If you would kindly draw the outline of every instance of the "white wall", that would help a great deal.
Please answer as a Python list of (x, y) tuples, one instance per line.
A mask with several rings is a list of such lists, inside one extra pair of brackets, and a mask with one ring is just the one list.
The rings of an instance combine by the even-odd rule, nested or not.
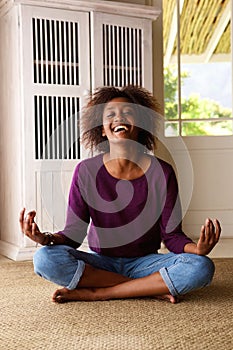
[(220, 220), (222, 227), (222, 237), (219, 246), (216, 247), (213, 252), (216, 256), (229, 256), (233, 257), (233, 191), (232, 183), (233, 175), (233, 166), (232, 162), (233, 156), (233, 136), (228, 137), (202, 137), (188, 138), (186, 142), (192, 162), (194, 174), (193, 194), (191, 200), (189, 208), (184, 220), (184, 226), (187, 232), (191, 232), (194, 238), (198, 238), (200, 227), (206, 217), (217, 218)]

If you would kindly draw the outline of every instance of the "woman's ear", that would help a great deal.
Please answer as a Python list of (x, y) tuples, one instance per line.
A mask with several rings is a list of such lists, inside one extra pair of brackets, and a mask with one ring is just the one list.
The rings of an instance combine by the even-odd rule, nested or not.
[(103, 127), (102, 128), (102, 136), (105, 137), (106, 135), (106, 134)]

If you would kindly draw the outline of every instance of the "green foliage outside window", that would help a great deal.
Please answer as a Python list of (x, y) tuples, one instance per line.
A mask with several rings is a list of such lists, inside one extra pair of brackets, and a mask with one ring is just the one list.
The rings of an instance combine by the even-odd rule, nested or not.
[[(216, 101), (208, 99), (203, 99), (197, 94), (193, 94), (186, 98), (181, 98), (181, 132), (183, 136), (212, 135), (232, 135), (232, 129), (233, 123), (231, 110), (222, 106)], [(178, 127), (179, 129), (178, 116), (178, 103), (177, 94), (178, 78), (173, 67), (168, 67), (164, 69), (165, 105), (165, 128), (167, 136), (179, 135)], [(189, 76), (188, 72), (182, 72), (181, 77), (181, 84), (183, 85), (185, 79)], [(211, 118), (215, 120), (207, 120)]]

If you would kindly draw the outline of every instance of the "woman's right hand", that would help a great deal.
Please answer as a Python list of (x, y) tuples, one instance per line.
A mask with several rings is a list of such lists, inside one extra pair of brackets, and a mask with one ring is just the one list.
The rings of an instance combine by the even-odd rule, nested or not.
[(35, 215), (36, 217), (36, 212), (34, 211), (32, 211), (28, 213), (25, 215), (25, 207), (20, 213), (20, 215), (19, 220), (22, 232), (24, 234), (32, 240), (39, 244), (44, 245), (45, 241), (47, 241), (47, 237), (40, 231), (37, 225), (34, 221)]

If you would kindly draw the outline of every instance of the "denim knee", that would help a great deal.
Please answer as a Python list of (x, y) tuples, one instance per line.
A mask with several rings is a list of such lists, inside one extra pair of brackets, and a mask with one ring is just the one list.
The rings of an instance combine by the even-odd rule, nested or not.
[(34, 272), (41, 277), (44, 277), (44, 273), (45, 274), (48, 272), (46, 271), (51, 269), (53, 264), (55, 263), (51, 256), (49, 252), (51, 248), (47, 246), (44, 246), (35, 252), (35, 253), (33, 257)]
[(202, 256), (196, 255), (194, 260), (194, 269), (196, 269), (196, 273), (198, 273), (198, 279), (202, 285), (202, 286), (206, 286), (210, 284), (213, 278), (215, 270), (215, 266), (213, 262), (210, 258), (206, 256)]
[(182, 295), (194, 290), (202, 288), (210, 284), (212, 280), (214, 274), (215, 268), (212, 260), (205, 256), (201, 256), (193, 254), (184, 253), (177, 255), (175, 263), (169, 267), (160, 269), (160, 273), (168, 287), (171, 294), (174, 295)]
[(184, 291), (186, 294), (187, 292), (195, 290), (208, 286), (211, 282), (213, 278), (215, 270), (215, 268), (214, 264), (211, 259), (205, 256), (202, 256), (191, 254), (187, 257), (188, 270), (187, 268), (186, 273), (187, 271), (186, 280), (186, 285), (184, 289), (181, 293), (182, 295)]
[(59, 285), (67, 287), (69, 289), (75, 289), (83, 273), (85, 267), (85, 263), (83, 261), (76, 259), (72, 253), (73, 248), (67, 246), (59, 245), (57, 246), (45, 246), (41, 248), (35, 253), (33, 258), (34, 268), (35, 273), (40, 276), (50, 281)]

